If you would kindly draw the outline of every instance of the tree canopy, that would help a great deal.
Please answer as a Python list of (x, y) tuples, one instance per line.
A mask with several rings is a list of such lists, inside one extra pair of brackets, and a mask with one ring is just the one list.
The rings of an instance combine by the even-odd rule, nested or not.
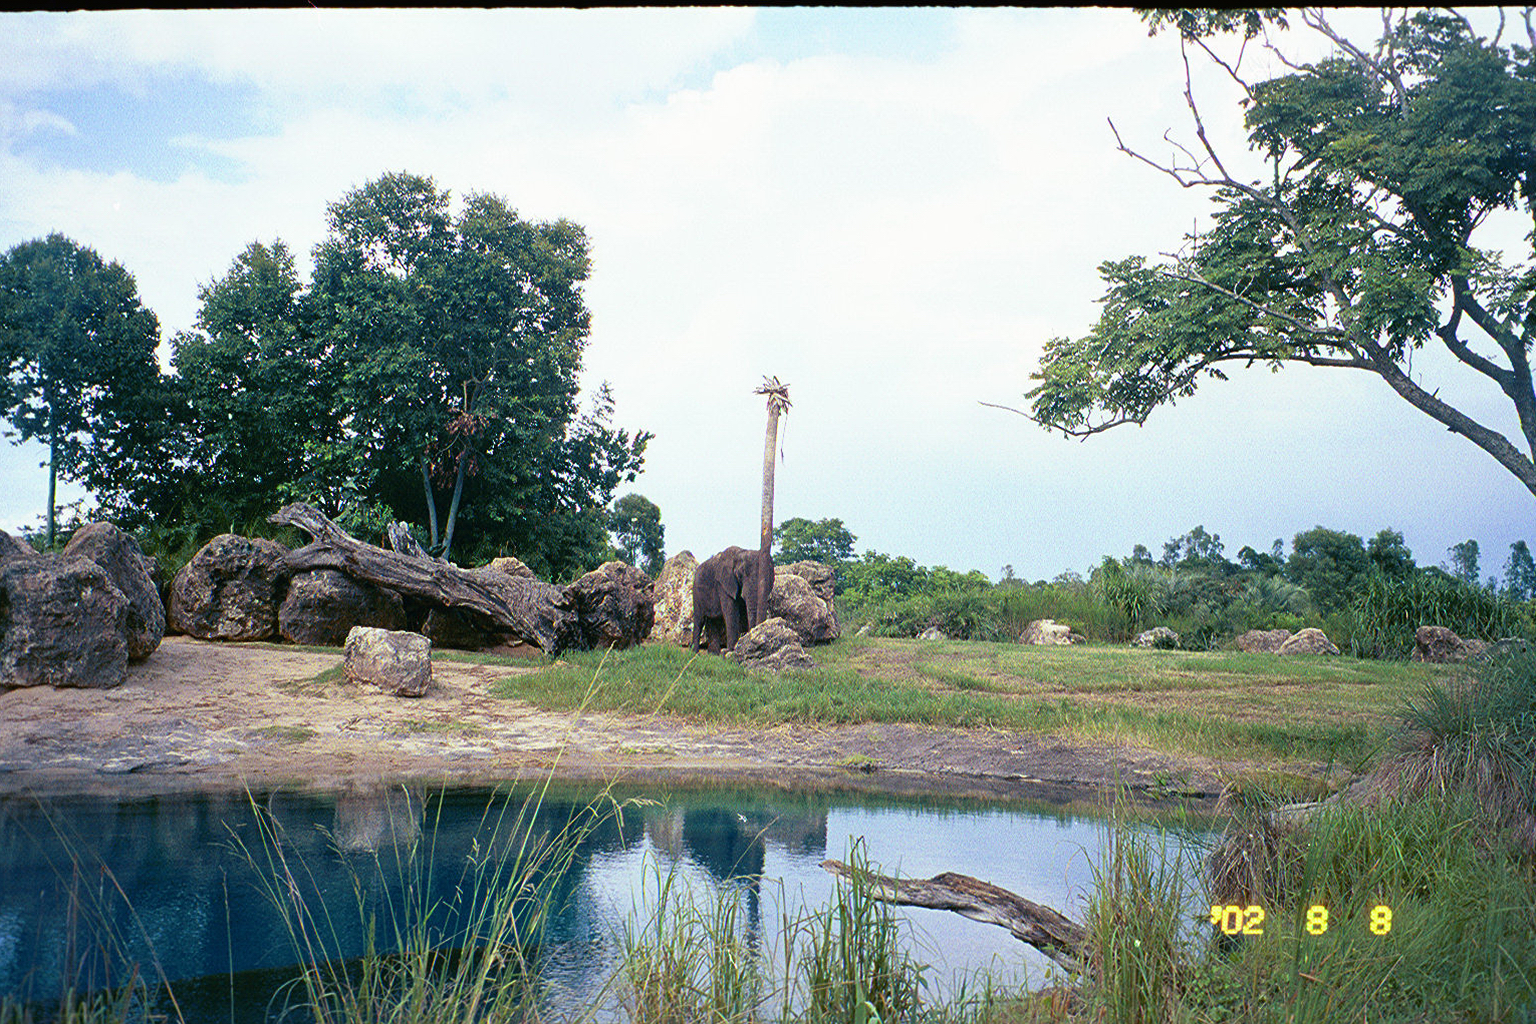
[(815, 561), (835, 568), (852, 559), (856, 537), (848, 530), (840, 519), (833, 518), (814, 521), (801, 517), (794, 517), (784, 521), (774, 532), (779, 548), (773, 559), (778, 564), (789, 564), (804, 560)]
[(651, 575), (658, 575), (664, 563), (665, 529), (661, 521), (661, 512), (657, 505), (638, 493), (629, 493), (615, 500), (609, 516), (608, 529), (615, 539), (617, 552), (624, 561), (642, 568)]
[(585, 409), (578, 408), (579, 372), (591, 321), (580, 289), (591, 268), (585, 232), (571, 221), (530, 222), (493, 194), (469, 194), (455, 214), (451, 195), (426, 177), (392, 172), (352, 190), (328, 208), (328, 234), (316, 249), (312, 281), (306, 289), (284, 243), (250, 244), (223, 277), (203, 287), (196, 329), (173, 340), (190, 452), (178, 513), (195, 518), (196, 505), (213, 508), (226, 522), (258, 520), (284, 501), (306, 500), (357, 533), (375, 536), (391, 518), (418, 524), (429, 549), (446, 556), (462, 550), (479, 559), (511, 552), (548, 579), (594, 566), (607, 550), (608, 504), (617, 485), (638, 475), (650, 434), (612, 428), (613, 400), (606, 384), (597, 387)]
[[(1536, 264), (1529, 249), (1513, 258), (1483, 242), (1478, 229), (1502, 213), (1531, 218), (1536, 181), (1536, 29), (1525, 19), (1526, 46), (1507, 43), (1481, 37), (1454, 11), (1389, 12), (1380, 41), (1357, 45), (1336, 32), (1319, 11), (1305, 11), (1301, 20), (1333, 43), (1335, 55), (1263, 82), (1244, 82), (1240, 64), (1225, 65), (1244, 86), (1249, 147), (1269, 166), (1264, 182), (1246, 179), (1211, 145), (1192, 91), (1188, 94), (1198, 140), (1171, 163), (1157, 163), (1120, 142), (1120, 148), (1188, 186), (1210, 189), (1216, 212), (1210, 229), (1188, 236), (1180, 253), (1158, 259), (1130, 256), (1099, 267), (1108, 288), (1099, 320), (1086, 337), (1050, 340), (1030, 392), (1032, 420), (1066, 435), (1086, 436), (1125, 423), (1142, 423), (1157, 406), (1191, 394), (1205, 377), (1222, 377), (1225, 365), (1300, 363), (1373, 372), (1411, 405), (1476, 444), (1536, 495), (1536, 402), (1529, 357), (1536, 320)], [(1429, 343), (1441, 345), (1467, 369), (1496, 386), (1513, 406), (1521, 434), (1513, 439), (1457, 409), (1411, 375), (1411, 354)], [(1188, 49), (1209, 49), (1208, 37), (1235, 29), (1254, 36), (1276, 11), (1204, 18), (1147, 10), (1152, 29), (1172, 24)]]
[[(42, 440), (49, 448), (49, 493), (46, 541), (52, 546), (55, 529), (55, 488), (58, 477), (77, 481), (98, 493), (120, 490), (129, 467), (164, 463), (160, 444), (167, 426), (156, 353), (160, 328), (155, 315), (140, 303), (134, 279), (118, 262), (105, 263), (95, 251), (58, 234), (17, 245), (0, 257), (0, 414), (23, 440)], [(161, 476), (150, 467), (141, 486)]]

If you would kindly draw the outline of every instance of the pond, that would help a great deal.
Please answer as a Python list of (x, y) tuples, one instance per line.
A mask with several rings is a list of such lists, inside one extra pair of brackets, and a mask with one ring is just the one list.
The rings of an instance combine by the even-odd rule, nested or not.
[[(188, 1021), (275, 1020), (273, 996), (301, 956), (268, 890), (288, 870), (314, 907), (322, 905), (326, 957), (356, 957), (366, 945), (365, 909), (381, 921), (379, 944), (388, 948), (388, 909), (418, 898), (443, 925), (456, 888), (465, 889), (469, 865), (484, 864), (508, 844), (557, 836), (578, 821), (587, 825), (554, 886), (554, 910), (538, 960), (554, 1004), (575, 1007), (600, 1002), (600, 988), (616, 967), (624, 923), (643, 919), (666, 876), (700, 894), (731, 886), (741, 891), (745, 927), (770, 949), (784, 914), (826, 905), (836, 881), (819, 866), (827, 857), (846, 860), (856, 839), (871, 866), (887, 874), (922, 878), (947, 870), (973, 875), (1079, 918), (1104, 836), (1102, 821), (1040, 804), (1000, 804), (936, 797), (903, 799), (714, 787), (613, 793), (620, 800), (643, 798), (610, 814), (586, 818), (593, 791), (568, 786), (550, 789), (534, 809), (525, 790), (429, 789), (396, 786), (323, 793), (173, 795), (132, 800), (0, 798), (0, 998), (51, 1003), (68, 983), (83, 989), (122, 982), (122, 964), (136, 962), (151, 979), (168, 981)], [(1043, 985), (1051, 977), (1051, 962), (1001, 929), (939, 911), (899, 908), (909, 951), (928, 965), (934, 995), (942, 996), (980, 969), (1009, 984)], [(1198, 848), (1206, 835), (1176, 832), (1177, 842)]]

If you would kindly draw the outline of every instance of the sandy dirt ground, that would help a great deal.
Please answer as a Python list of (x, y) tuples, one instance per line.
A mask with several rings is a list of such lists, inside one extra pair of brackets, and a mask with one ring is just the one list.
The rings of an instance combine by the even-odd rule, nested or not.
[(889, 724), (844, 726), (782, 726), (764, 729), (700, 725), (671, 718), (555, 713), (491, 694), (494, 683), (537, 668), (436, 661), (432, 687), (422, 699), (397, 698), (378, 689), (315, 677), (341, 663), (341, 654), (168, 637), (146, 663), (130, 666), (126, 684), (113, 690), (26, 688), (0, 694), (0, 793), (142, 792), (289, 785), (324, 788), (409, 779), (448, 784), (479, 784), (542, 776), (612, 780), (735, 778), (774, 785), (1065, 799), (1119, 784), (1155, 794), (1166, 791), (1170, 781), (1187, 797), (1212, 796), (1221, 788), (1213, 766), (1135, 749), (1073, 745), (1026, 734)]

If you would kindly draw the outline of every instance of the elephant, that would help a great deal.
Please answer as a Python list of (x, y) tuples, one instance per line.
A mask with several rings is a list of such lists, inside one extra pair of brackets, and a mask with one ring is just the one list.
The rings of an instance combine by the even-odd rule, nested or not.
[(698, 652), (707, 619), (724, 619), (726, 650), (733, 650), (741, 634), (761, 623), (768, 615), (768, 605), (773, 583), (773, 567), (770, 553), (766, 550), (755, 551), (732, 546), (698, 565), (693, 582), (693, 631), (691, 649)]

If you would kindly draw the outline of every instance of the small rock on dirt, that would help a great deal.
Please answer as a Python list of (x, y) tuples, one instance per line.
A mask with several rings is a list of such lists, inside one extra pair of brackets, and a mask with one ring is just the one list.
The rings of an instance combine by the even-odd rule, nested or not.
[(421, 634), (358, 626), (350, 630), (345, 641), (344, 676), (349, 681), (377, 685), (396, 696), (419, 697), (425, 694), (431, 683), (431, 641)]

